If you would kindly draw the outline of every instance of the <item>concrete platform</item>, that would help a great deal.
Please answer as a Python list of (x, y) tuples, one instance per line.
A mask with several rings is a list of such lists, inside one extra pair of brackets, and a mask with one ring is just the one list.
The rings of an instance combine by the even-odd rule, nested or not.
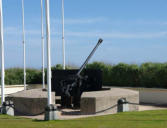
[[(47, 105), (47, 91), (42, 91), (42, 89), (30, 89), (32, 90), (21, 91), (16, 93), (10, 94), (7, 98), (6, 96), (6, 101), (8, 100), (12, 100), (14, 104), (15, 110), (15, 114), (18, 115), (38, 115), (43, 113), (45, 109), (45, 108)], [(56, 93), (52, 92), (52, 102), (55, 103), (55, 94)]]
[(101, 91), (89, 92), (85, 92), (82, 94), (81, 101), (81, 113), (84, 114), (93, 114), (98, 113), (104, 111), (108, 109), (111, 109), (111, 113), (117, 113), (117, 101), (121, 98), (126, 98), (128, 102), (132, 103), (134, 104), (129, 104), (129, 111), (136, 111), (138, 110), (139, 98), (139, 93), (140, 92), (127, 89), (116, 88), (112, 88), (109, 90)]
[[(113, 114), (117, 112), (117, 102), (119, 98), (126, 98), (129, 102), (138, 104), (139, 102), (139, 95), (138, 91), (128, 90), (130, 89), (111, 88), (111, 90), (106, 90), (94, 92), (86, 92), (82, 94), (81, 103), (81, 109), (76, 110), (70, 109), (59, 109), (58, 112), (58, 117), (60, 120), (69, 119), (79, 118), (104, 115), (111, 114)], [(21, 91), (17, 93), (12, 94), (8, 97), (5, 99), (14, 101), (15, 109), (15, 113), (19, 115), (23, 115), (25, 117), (31, 118), (44, 119), (44, 117), (42, 113), (44, 112), (44, 109), (47, 104), (47, 93), (46, 91), (42, 91), (42, 89), (33, 89), (31, 90)], [(134, 111), (138, 110), (138, 105), (129, 105), (130, 109), (130, 111)], [(52, 93), (53, 101), (54, 103), (55, 101), (55, 93)]]
[[(112, 88), (111, 89), (111, 90), (99, 92), (97, 93), (96, 91), (94, 94), (88, 93), (90, 94), (85, 96), (85, 92), (82, 97), (83, 98), (87, 98), (89, 97), (90, 99), (90, 95), (93, 97), (109, 97), (107, 96), (112, 97), (108, 99), (110, 100), (114, 100), (113, 104), (114, 104), (118, 103), (116, 99), (121, 97), (121, 98), (125, 96), (127, 97), (127, 100), (133, 102), (138, 103), (138, 91), (133, 91), (128, 89)], [(93, 114), (83, 114), (82, 109), (72, 110), (74, 109), (58, 109), (58, 116), (59, 120), (66, 120), (79, 118), (83, 118), (96, 116), (107, 115), (116, 113), (116, 106), (114, 106), (114, 107), (105, 111), (98, 112)], [(32, 89), (34, 90), (29, 90), (25, 92), (23, 91), (19, 93), (12, 94), (11, 96), (16, 97), (15, 99), (17, 99), (17, 97), (24, 97), (22, 98), (29, 96), (31, 100), (31, 98), (47, 97), (47, 92), (40, 92), (43, 90), (39, 89), (36, 90)], [(161, 106), (145, 105), (132, 105), (130, 109), (132, 111), (136, 110), (143, 111), (148, 110), (152, 110), (167, 109), (167, 106), (159, 107)], [(33, 119), (44, 120), (44, 114), (39, 114), (41, 115), (25, 115), (21, 117), (24, 117)], [(98, 109), (99, 109), (101, 105), (103, 108), (104, 109), (112, 106), (112, 102), (108, 101), (111, 103), (106, 103), (102, 101), (97, 101), (98, 105), (100, 105)], [(22, 106), (26, 105), (24, 100), (20, 101), (18, 105), (20, 105), (21, 106), (16, 108), (22, 109)], [(27, 100), (29, 104), (30, 105), (27, 106), (28, 110), (31, 110), (28, 108), (29, 106), (33, 109), (33, 105), (31, 106), (30, 104), (33, 104), (32, 102), (31, 102)], [(41, 103), (36, 106), (36, 107), (40, 107), (40, 106)], [(86, 110), (87, 108), (89, 106), (86, 106)], [(40, 100), (35, 100), (38, 101)], [(53, 93), (52, 95), (54, 95)], [(42, 100), (41, 102), (43, 102)], [(46, 100), (45, 102), (47, 102)], [(57, 105), (59, 105), (58, 103)]]

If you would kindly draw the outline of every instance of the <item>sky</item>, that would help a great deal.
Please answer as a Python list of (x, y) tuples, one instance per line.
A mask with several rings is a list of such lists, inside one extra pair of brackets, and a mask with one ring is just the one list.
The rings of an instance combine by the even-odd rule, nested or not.
[[(90, 63), (96, 61), (102, 61), (111, 64), (116, 64), (122, 62), (130, 64), (140, 64), (146, 62), (167, 62), (167, 0), (64, 0), (65, 4), (65, 35), (66, 57), (66, 64), (80, 66), (85, 60), (96, 44), (99, 38), (102, 38), (104, 41), (90, 60)], [(4, 33), (5, 55), (5, 68), (18, 67), (23, 67), (23, 55), (22, 32), (22, 19), (21, 0), (3, 0), (3, 11)], [(41, 33), (41, 15), (40, 0), (24, 0), (25, 10), (26, 58), (26, 65), (30, 68), (42, 68)], [(63, 59), (62, 54), (62, 35), (61, 12), (61, 0), (50, 0), (50, 11), (51, 33), (51, 65), (62, 64)], [(46, 64), (46, 40), (45, 42), (45, 66)], [(45, 21), (45, 12), (44, 15), (44, 28), (46, 28)], [(45, 36), (46, 38), (46, 31)]]

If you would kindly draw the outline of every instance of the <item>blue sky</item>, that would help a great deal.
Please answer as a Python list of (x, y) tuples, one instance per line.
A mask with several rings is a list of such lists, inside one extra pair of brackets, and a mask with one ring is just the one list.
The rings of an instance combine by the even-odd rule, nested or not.
[[(131, 64), (139, 64), (145, 62), (167, 62), (167, 0), (65, 0), (65, 30), (66, 52), (66, 60), (67, 64), (71, 64), (79, 66), (82, 64), (93, 48), (99, 38), (103, 38), (104, 42), (95, 53), (90, 62), (97, 61), (104, 61), (105, 63), (116, 64), (120, 62), (123, 62)], [(3, 0), (4, 26), (5, 59), (5, 68), (14, 67), (23, 67), (23, 62), (22, 33), (21, 0)], [(25, 20), (26, 42), (26, 59), (27, 67), (40, 68), (41, 66), (41, 23), (40, 0), (25, 0)], [(58, 63), (62, 63), (62, 49), (61, 32), (62, 34), (61, 25), (61, 0), (50, 0), (51, 33), (51, 50), (52, 66)]]

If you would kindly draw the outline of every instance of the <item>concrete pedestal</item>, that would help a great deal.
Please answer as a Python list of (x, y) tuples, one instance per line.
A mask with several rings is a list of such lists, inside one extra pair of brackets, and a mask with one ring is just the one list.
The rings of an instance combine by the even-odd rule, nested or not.
[[(13, 101), (15, 108), (15, 115), (22, 115), (33, 116), (43, 114), (45, 112), (45, 108), (47, 104), (48, 97), (47, 95), (47, 91), (43, 91), (42, 89), (30, 89), (32, 90), (28, 90), (22, 91), (12, 94), (5, 98), (6, 101)], [(52, 103), (55, 104), (55, 92), (52, 92)]]
[(57, 120), (58, 118), (57, 111), (58, 113), (56, 105), (52, 105), (52, 104), (48, 106), (45, 108), (45, 115), (44, 120), (48, 121), (51, 120)]
[(136, 111), (138, 110), (139, 98), (139, 93), (140, 92), (127, 89), (117, 88), (111, 88), (111, 90), (101, 91), (85, 92), (82, 94), (81, 101), (81, 113), (85, 115), (94, 114), (98, 113), (102, 111), (105, 111), (109, 109), (111, 110), (113, 114), (116, 113), (117, 113), (117, 106), (118, 108), (117, 101), (121, 98), (126, 98), (127, 101), (135, 104), (123, 104), (123, 106), (122, 106), (124, 110), (121, 111), (125, 111), (125, 109), (129, 111)]

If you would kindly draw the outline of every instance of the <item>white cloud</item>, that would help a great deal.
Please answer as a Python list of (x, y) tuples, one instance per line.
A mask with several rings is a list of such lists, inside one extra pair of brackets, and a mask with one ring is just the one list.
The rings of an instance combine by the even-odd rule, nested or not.
[(5, 27), (4, 30), (4, 34), (8, 34), (6, 35), (10, 34), (14, 35), (15, 34), (20, 34), (21, 33), (21, 29), (20, 31), (19, 27)]
[(141, 38), (139, 39), (144, 38), (158, 38), (167, 37), (167, 32), (142, 32), (138, 33), (105, 33), (101, 35), (107, 38), (130, 38), (128, 39), (133, 38), (131, 39), (138, 38), (136, 39)]
[(115, 25), (157, 25), (155, 26), (167, 25), (167, 21), (153, 20), (149, 20), (139, 19), (135, 19), (121, 20), (117, 20), (111, 19), (110, 22), (110, 24)]
[[(85, 32), (77, 31), (79, 32), (75, 31), (66, 30), (65, 32), (65, 36), (68, 36), (73, 37), (71, 36), (78, 37), (96, 37), (111, 38), (115, 38), (120, 39), (118, 38), (125, 39), (144, 39), (149, 38), (147, 39), (156, 38), (163, 38), (167, 37), (167, 31), (151, 32), (152, 31), (144, 32), (113, 32), (115, 31), (110, 32), (94, 31), (83, 31)], [(8, 36), (8, 35), (21, 36), (22, 32), (22, 30), (18, 27), (8, 27), (4, 29), (5, 34)], [(26, 34), (28, 35), (35, 36), (40, 36), (41, 32), (41, 31), (36, 29), (32, 30), (34, 29), (28, 29), (30, 30), (26, 30)], [(62, 33), (61, 32), (51, 31), (51, 35), (61, 36)]]
[[(65, 18), (65, 24), (90, 24), (94, 23), (103, 22), (107, 21), (107, 19), (102, 17), (97, 17), (95, 18), (77, 18), (79, 19), (75, 18), (70, 18), (72, 19), (68, 18)], [(61, 24), (62, 21), (58, 19), (51, 19), (51, 21), (55, 24)]]
[(111, 38), (116, 38), (131, 39), (135, 39), (150, 38), (158, 38), (167, 37), (167, 31), (165, 32), (148, 32), (132, 33), (134, 32), (129, 33), (113, 32), (109, 33), (105, 32), (66, 32), (66, 36), (70, 36), (85, 37), (96, 37)]
[[(21, 35), (22, 33), (22, 28), (20, 27), (5, 27), (4, 30), (4, 34), (9, 35)], [(41, 31), (36, 29), (32, 30), (34, 29), (28, 29), (30, 30), (25, 30), (25, 34), (33, 35), (37, 35), (41, 34)]]

